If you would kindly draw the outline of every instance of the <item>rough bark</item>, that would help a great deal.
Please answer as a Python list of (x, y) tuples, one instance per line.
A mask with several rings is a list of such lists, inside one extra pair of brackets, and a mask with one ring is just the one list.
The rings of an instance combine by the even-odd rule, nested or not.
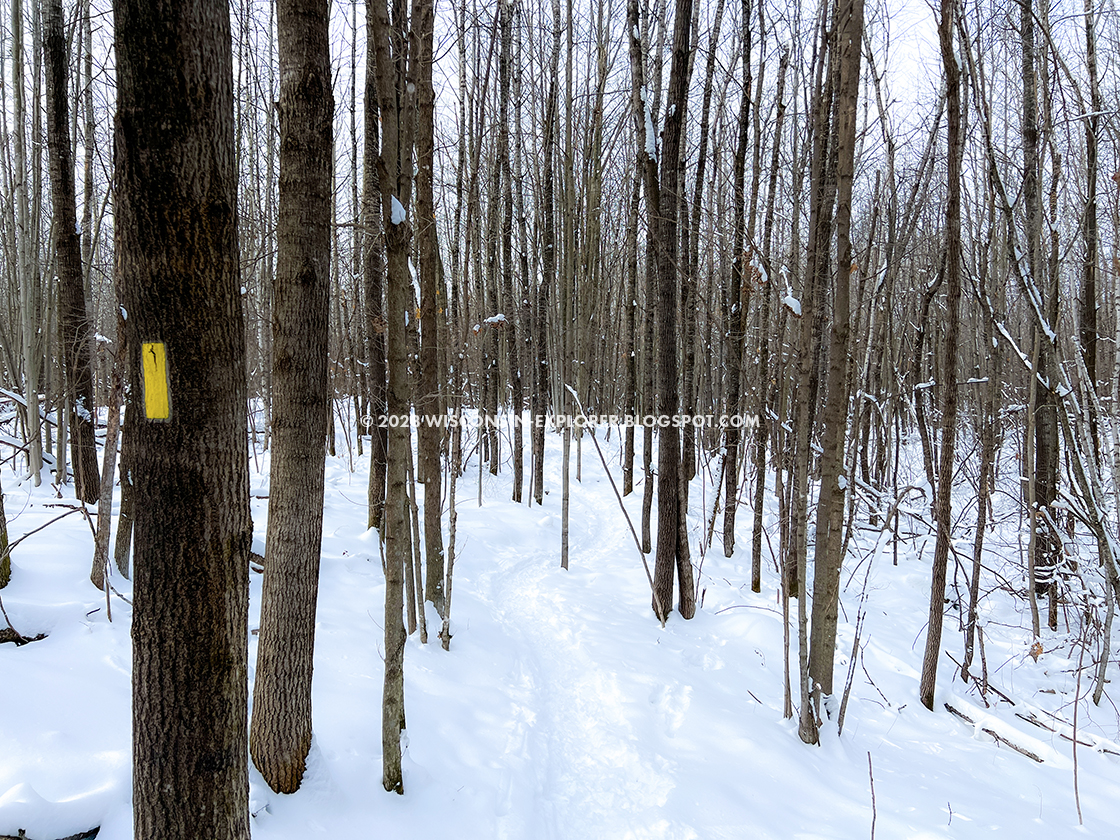
[(329, 294), (330, 289), (333, 109), (326, 0), (281, 0), (276, 8), (280, 81), (278, 113), (280, 136), (277, 260), (272, 317), (273, 448), (261, 613), (250, 743), (254, 763), (274, 792), (292, 793), (300, 787), (312, 738), (311, 689), (324, 495), (325, 439), (331, 418), (328, 370)]
[(247, 449), (246, 381), (237, 236), (231, 33), (228, 4), (214, 0), (147, 2), (114, 1), (117, 74), (116, 162), (118, 265), (132, 365), (141, 365), (141, 342), (162, 342), (166, 350), (166, 380), (170, 397), (169, 420), (142, 419), (133, 430), (135, 491), (145, 501), (136, 512), (133, 620), (133, 799), (135, 836), (144, 840), (248, 840), (247, 657), (248, 567), (251, 538)]
[[(1037, 595), (1048, 595), (1056, 577), (1059, 540), (1051, 524), (1052, 504), (1057, 496), (1059, 456), (1058, 449), (1058, 405), (1052, 385), (1057, 379), (1055, 346), (1051, 335), (1038, 333), (1039, 354), (1036, 371), (1038, 392), (1034, 413), (1034, 462), (1035, 495), (1032, 513), (1034, 538), (1032, 587)], [(1021, 0), (1020, 32), (1022, 55), (1022, 124), (1024, 173), (1022, 190), (1024, 206), (1030, 293), (1036, 297), (1052, 330), (1056, 325), (1057, 289), (1044, 289), (1043, 279), (1046, 267), (1043, 258), (1039, 176), (1040, 160), (1038, 91), (1035, 66), (1037, 55), (1034, 0)], [(1051, 609), (1051, 624), (1056, 627), (1056, 611)]]
[[(1086, 202), (1082, 229), (1084, 249), (1081, 297), (1079, 303), (1079, 342), (1088, 378), (1085, 387), (1095, 391), (1097, 387), (1097, 339), (1098, 335), (1097, 300), (1099, 245), (1098, 203), (1097, 199), (1099, 166), (1098, 159), (1101, 101), (1097, 66), (1095, 20), (1093, 0), (1085, 0), (1084, 7), (1086, 43), (1086, 59), (1090, 90), (1089, 115), (1084, 119), (1085, 133)], [(1099, 419), (1094, 408), (1095, 401), (1089, 400), (1093, 453), (1097, 455)]]
[(791, 485), (789, 551), (788, 566), (796, 572), (786, 593), (798, 598), (798, 624), (800, 695), (799, 737), (806, 743), (817, 743), (819, 739), (809, 668), (809, 644), (807, 614), (807, 557), (809, 469), (812, 458), (811, 439), (815, 416), (818, 385), (817, 361), (819, 357), (825, 279), (828, 271), (829, 241), (835, 192), (835, 168), (832, 162), (833, 150), (831, 120), (835, 85), (831, 68), (834, 58), (829, 31), (829, 8), (822, 7), (814, 71), (814, 91), (811, 105), (812, 151), (808, 245), (801, 301), (802, 313), (797, 351), (796, 410), (793, 438), (794, 469)]

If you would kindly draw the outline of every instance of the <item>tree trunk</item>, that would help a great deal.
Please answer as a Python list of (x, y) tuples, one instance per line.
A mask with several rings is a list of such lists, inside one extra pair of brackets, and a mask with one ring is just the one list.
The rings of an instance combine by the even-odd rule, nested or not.
[(832, 695), (834, 653), (838, 612), (844, 502), (844, 459), (849, 397), (850, 290), (851, 274), (856, 269), (851, 242), (851, 209), (863, 21), (863, 0), (837, 0), (835, 15), (837, 60), (833, 65), (838, 71), (836, 102), (836, 210), (835, 217), (837, 261), (835, 265), (826, 403), (822, 415), (821, 482), (816, 520), (813, 603), (810, 658), (810, 677), (824, 695)]
[(952, 535), (951, 502), (957, 419), (957, 391), (956, 378), (959, 326), (959, 306), (961, 291), (961, 173), (963, 149), (960, 73), (952, 39), (956, 10), (956, 0), (941, 0), (938, 32), (946, 85), (947, 149), (946, 251), (946, 298), (947, 316), (943, 346), (941, 444), (938, 482), (935, 488), (934, 514), (937, 525), (937, 537), (934, 555), (927, 635), (920, 685), (920, 700), (928, 709), (933, 710), (943, 619), (948, 557)]
[(0, 590), (7, 586), (11, 578), (11, 566), (7, 526), (4, 505), (2, 484), (0, 484)]
[[(443, 296), (440, 291), (440, 268), (433, 193), (434, 175), (434, 91), (432, 81), (433, 61), (434, 3), (423, 3), (418, 6), (419, 16), (413, 28), (414, 48), (417, 57), (417, 122), (416, 235), (418, 251), (420, 298), (420, 377), (416, 406), (421, 418), (444, 414), (439, 391), (439, 339), (437, 319), (443, 317)], [(424, 535), (426, 583), (424, 598), (432, 603), (442, 617), (444, 610), (444, 554), (441, 518), (441, 475), (440, 452), (444, 426), (422, 420), (418, 432), (418, 473), (424, 488)]]
[(48, 0), (46, 11), (47, 131), (54, 217), (53, 225), (58, 279), (61, 329), (64, 347), (71, 454), (75, 476), (75, 497), (89, 503), (97, 502), (100, 486), (94, 430), (95, 425), (91, 350), (91, 323), (87, 315), (76, 205), (73, 159), (70, 137), (68, 86), (68, 51), (64, 32), (61, 0)]
[[(381, 120), (381, 150), (378, 168), (387, 255), (386, 335), (388, 371), (386, 414), (399, 419), (410, 415), (411, 399), (408, 363), (412, 286), (408, 263), (412, 234), (408, 208), (412, 174), (412, 141), (409, 120), (416, 78), (407, 76), (407, 18), (402, 0), (398, 0), (390, 27), (389, 9), (379, 2), (367, 7), (370, 39), (368, 50), (375, 66), (376, 91)], [(405, 727), (403, 663), (406, 635), (403, 620), (403, 584), (412, 553), (407, 496), (407, 459), (411, 459), (411, 434), (407, 422), (389, 426), (387, 457), (384, 533), (386, 587), (384, 625), (385, 668), (382, 711), (383, 785), (386, 790), (403, 793), (401, 762), (402, 737)], [(424, 16), (420, 9), (431, 0), (417, 0), (412, 16), (414, 22)]]
[[(1034, 413), (1034, 450), (1033, 473), (1035, 479), (1033, 575), (1030, 583), (1037, 595), (1048, 595), (1056, 581), (1059, 541), (1052, 523), (1052, 504), (1057, 496), (1058, 468), (1058, 425), (1056, 396), (1049, 385), (1056, 381), (1056, 348), (1050, 336), (1040, 334), (1038, 361), (1035, 376), (1039, 379), (1037, 401)], [(1048, 316), (1057, 307), (1056, 289), (1044, 290), (1043, 280), (1045, 268), (1042, 252), (1042, 219), (1039, 183), (1039, 114), (1035, 70), (1036, 56), (1034, 0), (1021, 0), (1022, 94), (1022, 127), (1024, 171), (1022, 191), (1024, 205), (1030, 283), (1052, 329), (1056, 327), (1056, 319)], [(1050, 619), (1056, 623), (1056, 613)]]
[[(678, 188), (678, 164), (685, 101), (692, 0), (680, 0), (676, 7), (670, 72), (659, 181), (654, 169), (656, 161), (647, 153), (646, 166), (647, 202), (656, 249), (657, 261), (658, 414), (664, 418), (672, 418), (678, 413), (677, 302)], [(658, 493), (657, 544), (654, 578), (655, 595), (653, 607), (661, 622), (665, 622), (672, 599), (674, 571), (677, 579), (680, 597), (679, 610), (684, 618), (691, 618), (695, 612), (693, 575), (686, 545), (682, 547), (679, 508), (680, 439), (679, 429), (672, 423), (660, 430), (658, 450)]]
[(133, 799), (135, 836), (144, 840), (248, 840), (247, 658), (248, 566), (251, 542), (247, 448), (246, 378), (237, 235), (230, 14), (226, 2), (158, 3), (118, 0), (114, 3), (117, 74), (115, 209), (119, 271), (132, 365), (151, 355), (145, 378), (145, 417), (132, 429), (137, 496), (145, 501), (136, 514), (133, 622)]
[[(1093, 0), (1084, 0), (1086, 48), (1086, 61), (1089, 78), (1090, 93), (1089, 114), (1084, 120), (1085, 132), (1086, 201), (1082, 229), (1085, 251), (1084, 255), (1081, 296), (1079, 303), (1079, 342), (1088, 378), (1085, 387), (1095, 392), (1097, 388), (1097, 338), (1098, 330), (1097, 307), (1097, 282), (1099, 255), (1099, 233), (1097, 200), (1098, 184), (1098, 155), (1100, 116), (1102, 104), (1098, 80), (1094, 7)], [(1089, 400), (1091, 439), (1094, 458), (1099, 462), (1098, 441), (1098, 419), (1094, 400)]]
[[(11, 0), (12, 30), (11, 65), (12, 69), (15, 188), (14, 200), (16, 207), (15, 245), (16, 273), (19, 283), (23, 354), (24, 396), (26, 401), (27, 455), (32, 484), (37, 487), (41, 484), (42, 454), (42, 435), (39, 408), (39, 386), (41, 357), (37, 332), (39, 321), (38, 305), (39, 287), (34, 259), (34, 244), (33, 219), (29, 205), (28, 188), (29, 179), (25, 129), (26, 110), (24, 103), (25, 88), (24, 73), (22, 0)], [(64, 472), (56, 479), (64, 484), (66, 476)]]
[[(728, 416), (737, 414), (741, 395), (742, 358), (744, 341), (743, 290), (745, 235), (746, 231), (745, 166), (749, 135), (749, 114), (751, 102), (750, 32), (751, 0), (743, 0), (741, 15), (742, 58), (743, 78), (733, 169), (734, 213), (731, 278), (725, 292), (723, 316), (727, 364), (727, 386), (724, 414)], [(735, 522), (738, 504), (738, 458), (741, 435), (739, 426), (728, 423), (726, 428), (723, 455), (724, 497), (723, 548), (725, 557), (732, 557), (735, 546)]]
[(793, 446), (794, 474), (791, 484), (789, 566), (795, 570), (796, 586), (789, 589), (799, 598), (798, 613), (800, 700), (799, 737), (806, 743), (818, 744), (819, 736), (813, 700), (816, 693), (810, 677), (809, 660), (810, 656), (807, 617), (807, 556), (809, 471), (812, 459), (811, 440), (815, 417), (819, 375), (817, 370), (820, 353), (825, 281), (828, 271), (833, 205), (835, 198), (834, 136), (831, 129), (835, 81), (833, 67), (835, 56), (828, 24), (829, 9), (822, 6), (814, 71), (815, 76), (812, 103), (812, 153), (808, 247), (801, 302), (802, 313), (797, 351), (796, 409)]
[(267, 537), (250, 747), (254, 762), (273, 791), (291, 793), (300, 787), (312, 736), (311, 690), (324, 494), (325, 439), (330, 418), (328, 353), (331, 235), (333, 108), (326, 1), (322, 0), (280, 0), (276, 11), (281, 88), (278, 111), (280, 138), (277, 262), (272, 319), (273, 445)]
[[(370, 438), (370, 475), (369, 479), (367, 527), (381, 529), (385, 500), (387, 434), (386, 413), (386, 325), (384, 311), (384, 271), (380, 176), (378, 170), (380, 129), (377, 96), (376, 63), (367, 55), (364, 97), (364, 119), (365, 139), (363, 163), (362, 231), (363, 253), (363, 280), (366, 309), (366, 326), (369, 351), (369, 418), (373, 421), (369, 428)], [(372, 15), (367, 1), (367, 41), (373, 42)]]
[(766, 474), (767, 447), (770, 431), (769, 416), (771, 384), (770, 361), (770, 306), (773, 295), (773, 265), (771, 259), (772, 237), (780, 159), (781, 139), (785, 110), (784, 98), (786, 75), (789, 64), (789, 51), (786, 47), (781, 55), (776, 99), (776, 111), (763, 234), (763, 264), (769, 276), (761, 294), (759, 349), (759, 396), (757, 406), (759, 423), (756, 435), (754, 515), (752, 533), (751, 587), (754, 592), (761, 592), (761, 563)]

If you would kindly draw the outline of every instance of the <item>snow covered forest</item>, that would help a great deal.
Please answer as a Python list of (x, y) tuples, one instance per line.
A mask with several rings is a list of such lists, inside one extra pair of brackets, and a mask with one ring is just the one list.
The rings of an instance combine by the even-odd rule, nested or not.
[(1120, 15), (1113, 0), (706, 0), (354, 0), (0, 0), (0, 840), (364, 837), (388, 832), (478, 838), (944, 838), (988, 835), (1113, 837), (1120, 826), (1120, 646), (1112, 630), (1120, 588)]

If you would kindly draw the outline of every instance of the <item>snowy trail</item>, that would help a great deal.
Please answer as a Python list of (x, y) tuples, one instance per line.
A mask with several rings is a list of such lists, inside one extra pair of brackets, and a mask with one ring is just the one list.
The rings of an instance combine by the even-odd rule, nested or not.
[[(514, 838), (688, 838), (698, 836), (693, 829), (666, 814), (665, 807), (675, 786), (675, 762), (659, 747), (679, 729), (689, 706), (690, 688), (672, 680), (658, 680), (627, 654), (628, 644), (649, 648), (655, 622), (650, 611), (648, 584), (629, 530), (589, 443), (584, 450), (583, 483), (572, 482), (570, 570), (559, 569), (560, 521), (550, 512), (560, 505), (555, 491), (533, 515), (545, 527), (546, 540), (496, 547), (476, 585), (480, 596), (492, 605), (494, 618), (518, 653), (506, 687), (517, 716), (510, 726), (508, 766), (503, 776), (506, 804), (517, 798), (530, 800), (499, 819), (499, 836)], [(529, 512), (510, 509), (510, 521)], [(648, 621), (634, 621), (647, 613)]]
[(537, 801), (534, 815), (544, 833), (531, 832), (531, 836), (554, 838), (584, 836), (667, 837), (665, 821), (657, 814), (674, 784), (663, 760), (644, 749), (621, 684), (628, 676), (597, 660), (595, 646), (585, 628), (587, 615), (554, 579), (557, 575), (541, 564), (541, 558), (531, 558), (494, 577), (493, 601), (511, 637), (517, 638), (524, 662), (528, 663), (525, 698), (533, 710), (526, 717), (535, 725), (525, 734), (526, 746), (538, 774), (535, 786), (543, 796)]

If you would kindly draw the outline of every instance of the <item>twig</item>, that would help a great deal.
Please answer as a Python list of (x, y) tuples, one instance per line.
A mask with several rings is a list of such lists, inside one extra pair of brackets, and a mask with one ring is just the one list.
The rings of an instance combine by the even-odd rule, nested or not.
[[(83, 512), (88, 520), (88, 512), (84, 507), (65, 505), (61, 506), (69, 508), (67, 512), (28, 532), (22, 536), (9, 543), (7, 550), (0, 557), (0, 562), (11, 554), (15, 547), (23, 541), (34, 534), (45, 529), (51, 525), (65, 517), (77, 512)], [(50, 508), (58, 505), (46, 505)]]
[(1085, 631), (1081, 646), (1075, 690), (1074, 703), (1072, 749), (1073, 773), (1073, 785), (1076, 807), (1079, 819), (1079, 825), (1084, 825), (1079, 792), (1079, 771), (1077, 747), (1078, 743), (1077, 738), (1078, 716), (1080, 701), (1080, 688), (1085, 649), (1088, 643), (1087, 632), (1089, 613), (1089, 609), (1086, 605), (1086, 620), (1083, 624)]
[(869, 750), (867, 754), (868, 760), (869, 773), (871, 796), (872, 810), (871, 833), (870, 831), (871, 840), (874, 840), (877, 817), (877, 811), (876, 798), (874, 784), (872, 758)]
[[(642, 544), (626, 509), (623, 500), (595, 435), (593, 427), (587, 424), (592, 440), (628, 525), (639, 552), (657, 609), (657, 613), (662, 626), (665, 627), (667, 612), (662, 607), (645, 554), (642, 550)], [(586, 416), (577, 394), (570, 385), (565, 384), (565, 388), (571, 393), (582, 416), (586, 421)]]

